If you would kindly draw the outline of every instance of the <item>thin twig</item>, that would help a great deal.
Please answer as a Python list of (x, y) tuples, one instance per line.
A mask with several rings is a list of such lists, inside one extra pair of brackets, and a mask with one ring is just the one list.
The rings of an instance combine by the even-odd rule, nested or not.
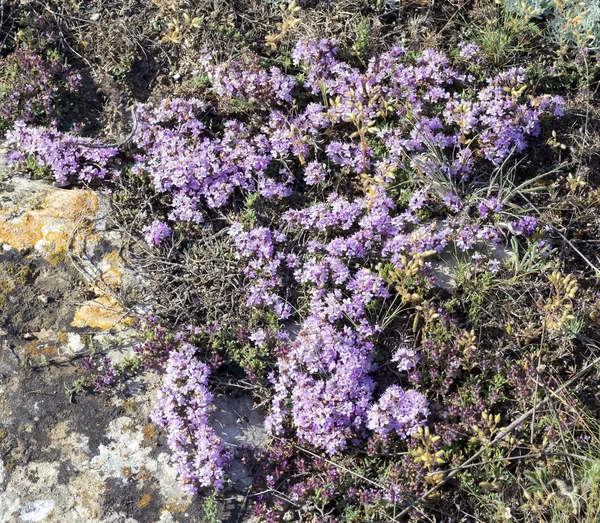
[[(535, 426), (535, 421), (537, 401), (538, 385), (538, 380), (535, 380), (535, 386), (533, 398), (533, 408), (531, 424), (530, 437), (530, 445), (533, 445)], [(541, 335), (540, 345), (540, 349), (538, 355), (538, 359), (536, 367), (536, 374), (540, 367), (541, 361), (541, 357), (544, 343), (545, 329), (545, 324), (544, 324)]]
[[(295, 443), (291, 444), (299, 450), (308, 454), (313, 457), (323, 460), (339, 469), (343, 470), (348, 473), (365, 481), (383, 490), (385, 486), (378, 482), (374, 481), (335, 462), (313, 452)], [(283, 438), (275, 437), (277, 439), (283, 441)]]
[(596, 276), (600, 276), (600, 270), (580, 251), (576, 248), (574, 244), (561, 233), (558, 229), (554, 228), (554, 231), (578, 254), (590, 268), (594, 270), (596, 274)]
[(502, 458), (487, 460), (469, 464), (467, 465), (463, 464), (451, 469), (429, 472), (425, 475), (430, 476), (449, 473), (455, 470), (463, 470), (483, 465), (509, 461), (517, 461), (538, 458), (546, 456), (560, 456), (573, 458), (588, 462), (596, 462), (592, 459), (581, 455), (565, 452), (538, 452), (517, 456), (513, 456)]

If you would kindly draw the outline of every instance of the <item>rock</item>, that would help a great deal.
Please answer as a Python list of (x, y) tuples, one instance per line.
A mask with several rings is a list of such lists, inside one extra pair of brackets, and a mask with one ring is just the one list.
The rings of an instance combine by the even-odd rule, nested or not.
[(67, 333), (68, 346), (69, 350), (73, 353), (80, 352), (84, 350), (86, 346), (82, 339), (80, 335), (76, 333)]
[(118, 232), (109, 230), (107, 223), (110, 212), (110, 204), (102, 195), (86, 189), (61, 190), (54, 187), (47, 181), (13, 177), (6, 181), (2, 189), (5, 196), (0, 212), (0, 242), (5, 246), (27, 257), (41, 259), (52, 265), (72, 264), (93, 289), (98, 298), (85, 302), (74, 321), (74, 326), (83, 327), (115, 328), (123, 322), (127, 323), (123, 310), (114, 297), (115, 293), (134, 304), (134, 310), (148, 311), (149, 305), (140, 301), (143, 285), (143, 276), (140, 270), (124, 260), (121, 255), (122, 239)]
[(87, 327), (98, 328), (104, 330), (119, 329), (131, 324), (132, 320), (113, 296), (104, 295), (87, 302), (77, 309), (71, 324), (74, 327)]
[[(220, 438), (225, 446), (234, 452), (236, 448), (243, 446), (261, 448), (266, 444), (268, 437), (264, 427), (264, 416), (253, 404), (252, 399), (246, 396), (233, 397), (224, 395), (217, 395), (214, 400), (215, 410), (212, 415), (211, 424), (216, 433)], [(244, 491), (253, 483), (247, 468), (239, 460), (235, 460), (226, 473), (237, 491)]]
[[(148, 374), (115, 386), (104, 395), (72, 395), (74, 384), (83, 374), (76, 357), (89, 351), (106, 351), (116, 365), (133, 355), (139, 337), (131, 325), (133, 313), (148, 313), (153, 305), (143, 301), (143, 272), (122, 255), (122, 237), (109, 227), (110, 207), (102, 195), (85, 189), (62, 190), (45, 181), (6, 177), (0, 185), (0, 407), (0, 523), (48, 521), (71, 523), (112, 523), (203, 522), (202, 502), (181, 489), (162, 433), (148, 419), (161, 379), (157, 374)], [(212, 425), (228, 447), (265, 443), (266, 436), (262, 428), (263, 418), (249, 398), (217, 396)], [(238, 460), (228, 473), (238, 492), (246, 492), (251, 483), (249, 472)], [(245, 496), (232, 496), (242, 508)], [(231, 521), (243, 521), (236, 512)]]
[(37, 500), (39, 501), (28, 502), (21, 510), (19, 516), (22, 521), (33, 522), (37, 522), (42, 521), (54, 511), (55, 505), (55, 500)]

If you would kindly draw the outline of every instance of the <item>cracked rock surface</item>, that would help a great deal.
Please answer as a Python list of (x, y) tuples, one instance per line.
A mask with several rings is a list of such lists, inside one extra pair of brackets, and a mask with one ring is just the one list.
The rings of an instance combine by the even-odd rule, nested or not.
[[(165, 443), (165, 435), (150, 423), (149, 416), (161, 377), (152, 372), (120, 384), (106, 394), (68, 395), (80, 373), (79, 357), (94, 347), (103, 347), (115, 363), (132, 354), (137, 341), (130, 316), (151, 310), (151, 304), (144, 303), (143, 277), (121, 257), (121, 238), (106, 220), (107, 204), (98, 193), (81, 188), (58, 189), (46, 181), (12, 177), (2, 172), (3, 154), (0, 150), (0, 523), (49, 521), (68, 523), (203, 522), (201, 499), (191, 497), (180, 488)], [(213, 424), (226, 445), (234, 447), (264, 442), (262, 419), (249, 398), (217, 396)], [(220, 507), (221, 521), (247, 521), (241, 510), (251, 478), (242, 464), (236, 461), (230, 472), (233, 487), (229, 502)]]

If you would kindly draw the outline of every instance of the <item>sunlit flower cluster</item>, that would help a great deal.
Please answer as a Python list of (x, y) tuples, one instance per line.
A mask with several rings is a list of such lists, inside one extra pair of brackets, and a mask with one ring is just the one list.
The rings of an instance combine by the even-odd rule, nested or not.
[[(151, 217), (143, 232), (149, 245), (158, 249), (179, 222), (198, 224), (227, 212), (229, 232), (249, 283), (246, 305), (273, 313), (279, 322), (269, 382), (273, 395), (266, 424), (271, 434), (292, 438), (332, 455), (376, 437), (383, 441), (407, 437), (424, 424), (429, 413), (429, 402), (422, 392), (412, 389), (406, 375), (419, 365), (412, 350), (403, 346), (392, 353), (380, 343), (388, 320), (401, 307), (416, 307), (434, 280), (429, 259), (450, 250), (477, 258), (479, 264), (498, 272), (498, 260), (491, 259), (490, 248), (508, 234), (530, 236), (538, 225), (533, 217), (503, 218), (506, 203), (498, 193), (475, 202), (476, 213), (463, 213), (472, 203), (462, 189), (475, 173), (484, 176), (509, 157), (524, 150), (531, 138), (539, 134), (542, 117), (562, 114), (561, 98), (528, 93), (525, 72), (512, 68), (481, 83), (463, 62), (479, 59), (477, 46), (462, 45), (458, 66), (439, 51), (427, 50), (416, 58), (397, 46), (359, 68), (339, 59), (335, 41), (300, 41), (291, 56), (302, 81), (274, 67), (266, 71), (252, 58), (217, 65), (208, 54), (201, 65), (214, 87), (205, 99), (172, 99), (136, 107), (138, 125), (132, 141), (133, 173), (148, 179), (163, 203), (164, 218)], [(227, 455), (208, 422), (211, 397), (208, 387), (208, 367), (199, 361), (194, 346), (186, 344), (170, 354), (165, 382), (153, 419), (169, 431), (169, 445), (184, 483), (193, 491), (198, 486), (222, 486)], [(59, 180), (75, 175), (86, 180), (105, 177), (116, 150), (83, 148), (70, 135), (19, 125), (8, 138), (19, 150), (15, 162), (32, 155)], [(251, 197), (271, 205), (270, 219), (245, 219), (239, 204)], [(377, 359), (391, 363), (397, 372), (383, 384), (376, 370)], [(259, 328), (247, 338), (257, 346), (266, 347), (267, 332)], [(399, 171), (415, 180), (409, 190), (399, 190)], [(297, 328), (296, 334), (285, 331), (292, 322)]]
[(46, 58), (27, 49), (21, 49), (3, 58), (0, 67), (0, 130), (11, 127), (12, 121), (21, 120), (27, 123), (46, 124), (58, 116), (58, 105), (61, 95), (65, 92), (74, 90), (79, 86), (81, 79), (80, 75), (74, 72), (54, 55)]

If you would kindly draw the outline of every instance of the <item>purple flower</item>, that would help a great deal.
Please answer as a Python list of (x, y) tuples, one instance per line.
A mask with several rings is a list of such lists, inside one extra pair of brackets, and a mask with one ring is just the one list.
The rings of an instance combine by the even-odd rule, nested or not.
[(78, 88), (80, 84), (81, 76), (75, 73), (58, 58), (49, 56), (44, 58), (23, 46), (19, 46), (14, 52), (3, 58), (2, 71), (2, 89), (0, 89), (0, 129), (11, 128), (17, 120), (29, 124), (50, 124), (55, 117), (59, 115), (60, 102), (63, 95)]
[(482, 62), (481, 52), (482, 52), (481, 48), (477, 44), (473, 43), (467, 43), (462, 41), (458, 43), (459, 49), (459, 55), (466, 60), (478, 64)]
[(211, 55), (207, 53), (201, 61), (201, 65), (212, 80), (213, 88), (219, 97), (227, 99), (247, 99), (266, 105), (271, 103), (292, 101), (291, 93), (296, 81), (293, 77), (282, 73), (277, 67), (271, 67), (269, 71), (263, 69), (260, 65), (258, 56), (246, 55), (243, 59), (233, 60), (223, 64), (213, 65)]
[(536, 229), (538, 224), (538, 220), (534, 217), (529, 216), (525, 216), (517, 222), (511, 222), (512, 227), (516, 234), (521, 234), (525, 236), (530, 236)]
[(145, 240), (149, 246), (154, 247), (160, 245), (165, 238), (169, 237), (172, 231), (168, 224), (159, 220), (155, 220), (152, 224), (147, 226), (144, 228)]
[(231, 457), (225, 449), (209, 423), (209, 414), (212, 408), (212, 395), (208, 389), (209, 367), (197, 358), (197, 349), (188, 343), (183, 343), (177, 350), (170, 353), (162, 388), (159, 392), (157, 401), (151, 416), (153, 421), (167, 430), (167, 443), (173, 454), (172, 459), (184, 488), (191, 493), (196, 493), (199, 487), (212, 486), (220, 490), (224, 485), (224, 471)]
[(478, 212), (481, 218), (486, 219), (492, 214), (501, 212), (503, 208), (503, 203), (496, 197), (492, 197), (487, 200), (481, 202), (478, 207)]
[(307, 185), (316, 185), (324, 181), (326, 177), (326, 173), (325, 166), (318, 162), (315, 161), (308, 163), (304, 170), (304, 178)]
[(393, 355), (391, 359), (392, 362), (395, 362), (399, 371), (406, 371), (411, 369), (415, 367), (415, 352), (407, 347), (405, 346), (400, 346)]
[(549, 255), (552, 249), (552, 247), (549, 241), (545, 240), (539, 240), (537, 244), (537, 252), (541, 258), (543, 258)]
[(29, 158), (35, 159), (36, 163), (42, 168), (47, 170), (58, 182), (66, 182), (71, 180), (78, 179), (88, 182), (106, 178), (114, 171), (109, 167), (111, 162), (118, 154), (118, 150), (111, 147), (97, 147), (102, 145), (99, 141), (86, 138), (79, 137), (48, 128), (34, 127), (27, 126), (22, 120), (14, 123), (14, 129), (6, 133), (7, 144), (16, 149), (9, 157), (9, 163), (13, 165), (20, 164)]
[(499, 259), (493, 259), (489, 261), (488, 267), (490, 271), (490, 272), (495, 273), (499, 271), (501, 263)]
[(429, 414), (428, 403), (424, 396), (416, 391), (410, 390), (406, 391), (395, 385), (390, 385), (379, 400), (371, 408), (368, 413), (367, 427), (383, 437), (387, 437), (394, 432), (401, 438), (405, 438), (417, 431), (418, 428), (424, 424), (426, 418)]
[(461, 210), (463, 206), (462, 202), (458, 196), (452, 193), (447, 193), (444, 198), (444, 202), (453, 212), (457, 212)]
[(264, 329), (258, 329), (258, 330), (253, 333), (253, 334), (249, 336), (249, 339), (254, 342), (257, 346), (264, 346), (266, 342), (267, 338), (267, 335)]

